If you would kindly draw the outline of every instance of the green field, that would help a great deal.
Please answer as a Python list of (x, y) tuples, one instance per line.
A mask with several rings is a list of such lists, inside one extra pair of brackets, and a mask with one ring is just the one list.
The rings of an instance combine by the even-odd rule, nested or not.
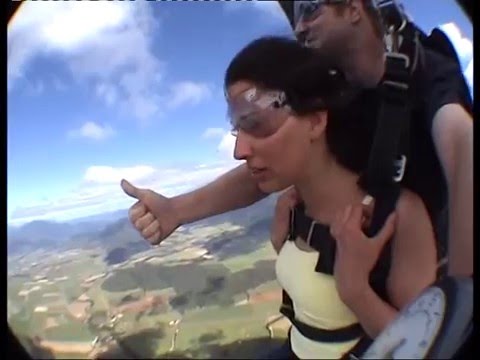
[[(217, 235), (218, 227), (211, 240), (218, 251), (211, 251), (222, 260), (193, 261), (180, 263), (136, 263), (114, 268), (104, 264), (104, 255), (92, 257), (90, 251), (79, 250), (79, 254), (72, 258), (59, 259), (56, 254), (39, 258), (39, 265), (30, 269), (29, 276), (8, 278), (8, 289), (9, 307), (12, 312), (9, 322), (15, 333), (30, 338), (37, 336), (45, 340), (64, 342), (90, 342), (98, 335), (102, 338), (112, 336), (120, 344), (121, 356), (145, 358), (187, 356), (196, 358), (215, 357), (234, 357), (241, 354), (256, 354), (271, 342), (265, 324), (270, 316), (278, 314), (279, 301), (273, 301), (235, 306), (237, 302), (247, 299), (247, 293), (258, 292), (269, 292), (279, 287), (275, 279), (274, 261), (275, 254), (269, 241), (264, 241), (242, 230)], [(138, 313), (126, 311), (112, 323), (112, 310), (120, 305), (141, 299), (146, 295), (162, 295), (170, 299), (170, 303)], [(85, 323), (72, 317), (66, 307), (84, 293), (93, 303), (88, 313), (93, 316)], [(82, 286), (86, 278), (108, 271), (110, 276), (96, 280), (87, 287)], [(31, 278), (43, 274), (55, 284), (39, 283), (25, 285), (25, 281), (35, 282)], [(85, 354), (53, 354), (59, 358), (83, 358)], [(30, 293), (25, 297), (18, 295), (18, 291), (31, 289), (39, 285), (39, 290)], [(42, 305), (49, 308), (46, 313), (34, 313), (35, 308)], [(47, 293), (59, 293), (59, 298), (43, 297)], [(180, 320), (177, 326), (168, 324), (175, 320)], [(174, 337), (175, 341), (174, 351), (170, 352)], [(53, 280), (66, 276), (66, 280)], [(54, 326), (47, 329), (46, 324)], [(176, 327), (178, 332), (175, 338)]]
[(79, 322), (72, 322), (65, 324), (45, 330), (45, 339), (52, 341), (56, 341), (89, 342), (93, 340), (97, 336), (89, 330), (88, 326)]
[(258, 249), (251, 253), (245, 254), (240, 255), (233, 257), (227, 259), (222, 262), (223, 265), (229, 268), (232, 273), (240, 271), (247, 269), (252, 268), (257, 261), (271, 259), (275, 259), (276, 255), (270, 242), (268, 241), (262, 246)]

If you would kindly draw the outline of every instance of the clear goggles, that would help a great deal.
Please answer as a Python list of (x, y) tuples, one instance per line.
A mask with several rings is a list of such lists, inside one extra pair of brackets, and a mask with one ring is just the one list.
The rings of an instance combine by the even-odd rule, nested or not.
[(299, 1), (295, 0), (297, 1), (293, 1), (293, 16), (294, 26), (296, 26), (303, 21), (308, 22), (314, 20), (318, 14), (317, 15), (317, 11), (322, 5), (347, 3), (349, 0), (303, 0)]
[(236, 136), (239, 129), (255, 137), (267, 137), (274, 134), (280, 128), (290, 111), (290, 107), (287, 105), (285, 93), (280, 91), (266, 91), (255, 88), (251, 88), (232, 98), (227, 97), (228, 107), (228, 112), (227, 116), (232, 127), (232, 134)]

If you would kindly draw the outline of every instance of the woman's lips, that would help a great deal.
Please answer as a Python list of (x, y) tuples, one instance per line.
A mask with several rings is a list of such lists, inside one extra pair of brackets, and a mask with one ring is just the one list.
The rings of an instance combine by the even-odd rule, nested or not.
[(265, 178), (265, 177), (267, 173), (267, 169), (265, 168), (250, 168), (251, 176), (255, 179), (260, 179), (258, 180)]

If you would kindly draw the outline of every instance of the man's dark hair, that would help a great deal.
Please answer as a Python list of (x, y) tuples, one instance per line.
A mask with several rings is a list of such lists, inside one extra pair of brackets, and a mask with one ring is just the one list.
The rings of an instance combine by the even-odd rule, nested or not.
[(355, 90), (350, 87), (342, 73), (325, 62), (325, 58), (317, 54), (314, 50), (301, 46), (297, 41), (280, 37), (264, 37), (251, 42), (234, 57), (226, 71), (224, 83), (225, 89), (239, 81), (249, 81), (267, 90), (277, 90), (285, 92), (288, 102), (294, 113), (301, 116), (311, 114), (318, 111), (328, 111), (328, 121), (326, 129), (326, 139), (328, 148), (336, 158), (338, 162), (350, 170), (359, 173), (365, 169), (368, 159), (375, 128), (378, 103), (378, 96), (375, 90)]

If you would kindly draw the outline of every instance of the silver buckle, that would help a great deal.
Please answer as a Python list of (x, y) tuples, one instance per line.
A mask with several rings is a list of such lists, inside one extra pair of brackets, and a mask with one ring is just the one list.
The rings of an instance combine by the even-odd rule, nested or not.
[(406, 91), (407, 89), (408, 91), (408, 86), (407, 84), (395, 81), (389, 81), (387, 80), (383, 82), (383, 84), (388, 85), (394, 88)]
[[(403, 64), (407, 70), (409, 69), (410, 65), (410, 58), (405, 54), (397, 52), (387, 52), (384, 54), (385, 58), (391, 58), (403, 60)], [(397, 89), (404, 90), (404, 91), (408, 90), (409, 86), (407, 83), (389, 80), (385, 80), (384, 79), (383, 84), (391, 86)]]
[(314, 228), (317, 223), (315, 220), (312, 220), (309, 231), (307, 237), (307, 239), (305, 239), (308, 246), (310, 246), (311, 242), (311, 238), (313, 234)]
[(386, 30), (397, 32), (402, 31), (405, 26), (407, 22), (407, 19), (405, 13), (402, 8), (396, 0), (375, 0), (374, 5), (380, 14), (382, 21), (383, 22), (384, 22), (384, 18), (382, 12), (383, 12), (385, 8), (393, 7), (395, 12), (401, 16), (402, 22), (398, 27), (397, 29), (393, 28), (391, 24), (387, 24), (391, 26)]
[(292, 235), (294, 227), (294, 220), (295, 212), (295, 208), (292, 208), (290, 212), (290, 228), (288, 234), (288, 239), (293, 240), (294, 240)]
[(397, 169), (396, 168), (396, 173), (393, 178), (393, 179), (395, 182), (399, 182), (403, 179), (406, 167), (407, 159), (408, 158), (404, 155), (401, 155), (400, 159), (396, 160), (394, 163), (394, 164)]
[(410, 66), (410, 59), (406, 54), (398, 52), (386, 52), (385, 55), (385, 57), (389, 57), (403, 60), (405, 65), (405, 68), (409, 68)]

